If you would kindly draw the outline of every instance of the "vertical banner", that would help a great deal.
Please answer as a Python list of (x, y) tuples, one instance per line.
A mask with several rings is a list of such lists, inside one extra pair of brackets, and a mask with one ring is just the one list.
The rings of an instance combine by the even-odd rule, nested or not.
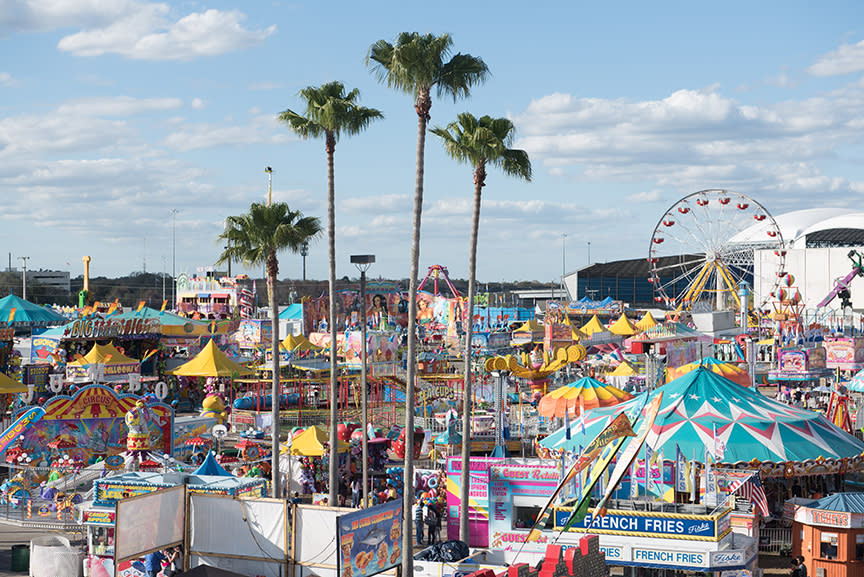
[(688, 490), (687, 461), (683, 453), (676, 443), (676, 464), (675, 473), (676, 477), (675, 486), (675, 490), (679, 492), (687, 492)]
[(705, 503), (712, 507), (717, 504), (718, 495), (717, 491), (716, 472), (714, 466), (714, 459), (710, 450), (706, 448), (705, 461), (705, 471), (704, 475), (705, 479)]
[[(646, 408), (636, 435), (631, 441), (618, 459), (602, 497), (595, 509), (595, 518), (605, 513), (605, 505), (627, 471), (636, 460), (639, 450), (643, 445), (655, 421), (664, 393), (660, 391)], [(631, 472), (631, 495), (635, 484), (635, 477)], [(636, 416), (637, 420), (644, 409), (640, 407)], [(643, 406), (647, 401), (648, 395), (646, 394), (642, 402)], [(648, 475), (648, 459), (646, 459), (646, 475)]]
[(529, 542), (539, 539), (541, 531), (536, 528), (545, 524), (551, 512), (551, 507), (560, 494), (563, 487), (569, 482), (574, 480), (578, 481), (579, 488), (577, 494), (581, 495), (585, 493), (582, 487), (587, 487), (588, 482), (582, 483), (580, 473), (592, 463), (610, 443), (627, 436), (633, 436), (630, 420), (625, 413), (621, 413), (595, 437), (582, 453), (575, 460), (566, 474), (562, 476), (560, 483), (538, 514), (535, 523), (525, 541)]

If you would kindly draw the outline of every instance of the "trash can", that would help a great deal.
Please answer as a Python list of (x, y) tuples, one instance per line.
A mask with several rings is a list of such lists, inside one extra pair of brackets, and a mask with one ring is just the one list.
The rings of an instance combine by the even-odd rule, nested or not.
[(11, 565), (10, 569), (15, 572), (22, 572), (29, 571), (29, 560), (30, 554), (29, 545), (23, 544), (12, 545), (11, 552)]

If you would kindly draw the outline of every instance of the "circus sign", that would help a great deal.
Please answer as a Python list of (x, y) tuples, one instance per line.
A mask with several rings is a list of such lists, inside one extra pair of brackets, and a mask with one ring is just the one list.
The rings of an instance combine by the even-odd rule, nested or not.
[(128, 319), (122, 320), (100, 319), (85, 319), (77, 320), (64, 330), (64, 339), (108, 339), (120, 337), (127, 338), (157, 336), (161, 334), (161, 325), (158, 319)]
[[(117, 394), (113, 389), (100, 385), (91, 385), (78, 390), (74, 396), (60, 395), (53, 397), (44, 404), (45, 415), (21, 433), (20, 448), (33, 457), (34, 462), (51, 461), (50, 441), (63, 438), (70, 445), (62, 451), (72, 458), (86, 463), (98, 456), (117, 455), (125, 451), (127, 431), (124, 420), (126, 414), (141, 398), (131, 394)], [(170, 454), (173, 446), (173, 425), (174, 415), (171, 407), (163, 403), (147, 404), (153, 417), (149, 424), (151, 446), (154, 452)]]

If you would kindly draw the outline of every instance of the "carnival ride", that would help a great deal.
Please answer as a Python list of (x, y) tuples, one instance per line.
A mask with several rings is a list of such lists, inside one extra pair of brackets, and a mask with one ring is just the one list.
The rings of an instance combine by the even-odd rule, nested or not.
[(568, 364), (580, 361), (586, 357), (587, 352), (584, 346), (578, 344), (555, 349), (552, 355), (545, 351), (541, 352), (537, 347), (530, 353), (522, 353), (519, 357), (511, 355), (491, 357), (486, 360), (484, 366), (487, 372), (500, 371), (508, 371), (515, 377), (526, 379), (533, 390), (545, 390), (550, 375)]
[(453, 296), (458, 298), (461, 297), (460, 293), (453, 285), (449, 277), (447, 268), (441, 265), (433, 265), (428, 268), (427, 274), (419, 284), (417, 290), (420, 292), (431, 277), (433, 281), (433, 289), (432, 294), (436, 296), (440, 295), (439, 288), (439, 278), (443, 278), (447, 286), (453, 295)]
[(840, 297), (841, 301), (841, 308), (851, 308), (852, 304), (851, 299), (850, 284), (855, 277), (864, 277), (864, 264), (862, 264), (864, 257), (861, 253), (855, 250), (850, 250), (847, 256), (852, 262), (852, 270), (845, 276), (835, 280), (835, 285), (825, 298), (817, 304), (817, 309), (828, 306), (836, 297)]
[[(739, 285), (743, 280), (754, 286), (754, 250), (773, 250), (778, 258), (777, 270), (759, 272), (769, 286), (776, 287), (785, 262), (783, 238), (778, 224), (763, 205), (740, 193), (719, 189), (709, 189), (693, 193), (680, 199), (665, 212), (656, 225), (650, 239), (648, 255), (649, 269), (649, 281), (654, 287), (655, 301), (677, 311), (709, 312), (715, 310), (740, 309)], [(753, 304), (753, 308), (760, 309), (765, 301)]]

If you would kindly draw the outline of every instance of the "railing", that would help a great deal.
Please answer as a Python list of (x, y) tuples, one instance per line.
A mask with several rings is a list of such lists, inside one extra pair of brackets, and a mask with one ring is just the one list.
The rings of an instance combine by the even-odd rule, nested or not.
[(759, 552), (779, 553), (783, 551), (791, 549), (792, 545), (792, 528), (768, 528), (762, 527), (759, 531)]

